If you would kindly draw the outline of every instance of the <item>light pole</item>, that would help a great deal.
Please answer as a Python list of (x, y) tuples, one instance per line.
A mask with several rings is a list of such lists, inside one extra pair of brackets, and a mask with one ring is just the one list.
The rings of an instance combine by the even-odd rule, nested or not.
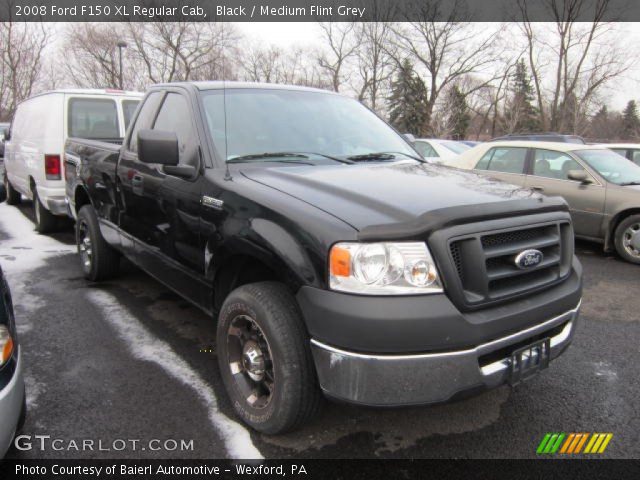
[(118, 41), (117, 46), (119, 50), (119, 89), (123, 91), (123, 72), (122, 53), (122, 49), (127, 47), (127, 43), (123, 41)]

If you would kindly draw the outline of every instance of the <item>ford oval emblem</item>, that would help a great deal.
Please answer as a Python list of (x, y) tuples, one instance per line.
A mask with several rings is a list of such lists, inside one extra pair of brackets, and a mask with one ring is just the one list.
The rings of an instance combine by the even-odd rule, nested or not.
[(522, 269), (526, 269), (533, 268), (537, 266), (542, 263), (544, 257), (541, 251), (534, 249), (530, 249), (520, 252), (515, 258), (515, 264), (517, 268)]

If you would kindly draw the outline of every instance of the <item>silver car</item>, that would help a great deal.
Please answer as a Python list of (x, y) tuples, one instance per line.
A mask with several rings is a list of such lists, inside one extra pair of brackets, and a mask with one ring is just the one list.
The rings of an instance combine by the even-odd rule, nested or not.
[(528, 141), (497, 141), (480, 145), (445, 163), (459, 168), (470, 169), (510, 183), (530, 188), (546, 195), (563, 197), (569, 205), (577, 237), (603, 243), (605, 250), (615, 249), (625, 260), (640, 264), (640, 167), (603, 146), (593, 145)]
[(4, 456), (11, 445), (16, 432), (20, 429), (25, 419), (26, 409), (25, 389), (23, 375), (23, 364), (21, 351), (16, 338), (16, 328), (10, 291), (0, 267), (0, 459)]

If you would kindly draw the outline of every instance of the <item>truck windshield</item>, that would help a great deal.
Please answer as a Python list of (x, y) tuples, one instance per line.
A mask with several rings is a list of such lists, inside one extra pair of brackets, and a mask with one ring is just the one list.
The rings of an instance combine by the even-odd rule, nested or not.
[(631, 185), (640, 184), (640, 166), (637, 165), (618, 154), (607, 149), (600, 150), (593, 149), (591, 150), (577, 150), (573, 152), (586, 162), (603, 177), (609, 182), (620, 185)]
[(355, 100), (330, 93), (274, 89), (232, 89), (226, 89), (226, 96), (223, 89), (210, 90), (202, 92), (204, 108), (212, 140), (222, 157), (229, 161), (235, 158), (280, 152), (306, 153), (341, 159), (362, 155), (372, 155), (381, 151), (414, 158), (416, 154), (402, 138), (372, 112)]

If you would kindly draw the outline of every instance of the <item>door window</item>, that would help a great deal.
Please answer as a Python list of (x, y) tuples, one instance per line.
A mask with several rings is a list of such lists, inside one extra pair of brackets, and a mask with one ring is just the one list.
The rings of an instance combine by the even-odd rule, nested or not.
[(638, 165), (640, 165), (640, 150), (632, 150), (632, 161)]
[(438, 153), (435, 150), (430, 144), (425, 142), (418, 141), (414, 143), (417, 150), (422, 156), (426, 158), (431, 157), (439, 157)]
[(137, 153), (137, 134), (140, 129), (149, 129), (151, 126), (159, 103), (162, 97), (162, 92), (152, 92), (147, 98), (141, 108), (137, 116), (130, 136), (129, 145), (129, 150), (132, 152)]
[(69, 101), (68, 124), (68, 136), (75, 137), (95, 139), (113, 139), (120, 138), (118, 122), (116, 101), (109, 99), (85, 98), (73, 98)]
[(180, 162), (182, 162), (187, 151), (188, 146), (193, 146), (196, 142), (196, 136), (192, 124), (190, 110), (185, 97), (175, 93), (170, 93), (166, 96), (152, 129), (173, 132), (175, 132), (178, 139)]
[(536, 149), (534, 156), (533, 174), (542, 177), (563, 180), (569, 180), (568, 175), (569, 171), (574, 170), (584, 170), (581, 164), (568, 155), (563, 153), (550, 150)]
[(526, 159), (527, 149), (519, 147), (496, 147), (489, 150), (480, 160), (476, 166), (476, 169), (508, 173), (523, 174)]

